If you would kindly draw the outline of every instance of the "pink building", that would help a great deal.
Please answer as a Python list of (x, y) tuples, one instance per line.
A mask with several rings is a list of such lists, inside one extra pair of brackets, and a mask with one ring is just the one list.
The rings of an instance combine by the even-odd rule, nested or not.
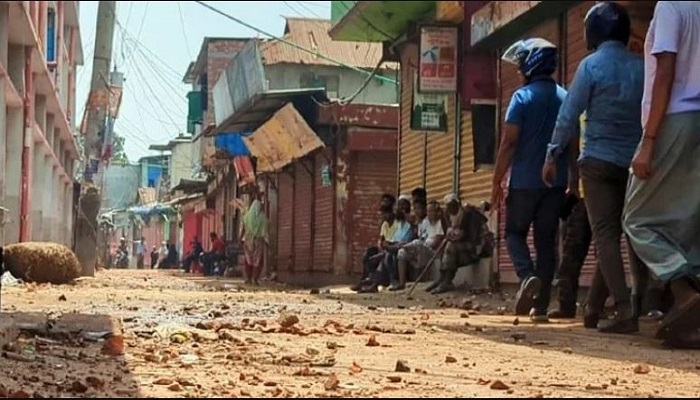
[(8, 211), (0, 211), (0, 243), (11, 243), (19, 241), (52, 241), (72, 245), (74, 221), (74, 169), (80, 154), (74, 137), (76, 116), (75, 82), (77, 66), (83, 64), (83, 57), (79, 23), (79, 7), (77, 1), (2, 1), (0, 7), (0, 161), (0, 204)]

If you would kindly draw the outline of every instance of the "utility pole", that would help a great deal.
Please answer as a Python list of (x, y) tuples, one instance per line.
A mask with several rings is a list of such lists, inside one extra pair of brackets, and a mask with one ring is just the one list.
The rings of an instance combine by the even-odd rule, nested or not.
[(100, 188), (96, 185), (93, 178), (99, 172), (106, 126), (106, 119), (110, 103), (110, 70), (114, 31), (116, 19), (116, 1), (99, 1), (96, 25), (96, 33), (90, 93), (87, 106), (88, 114), (86, 130), (83, 143), (84, 151), (84, 172), (77, 217), (75, 251), (82, 266), (83, 276), (94, 276), (97, 259), (98, 214), (101, 204)]

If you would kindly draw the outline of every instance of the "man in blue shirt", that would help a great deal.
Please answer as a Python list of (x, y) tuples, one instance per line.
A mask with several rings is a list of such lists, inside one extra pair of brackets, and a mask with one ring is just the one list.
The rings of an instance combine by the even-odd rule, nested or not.
[[(580, 115), (586, 111), (586, 128), (584, 132), (584, 144), (578, 164), (582, 177), (586, 203), (598, 257), (598, 269), (594, 281), (604, 281), (616, 304), (616, 318), (610, 322), (601, 322), (598, 327), (600, 331), (610, 333), (629, 333), (638, 331), (637, 319), (626, 282), (620, 243), (622, 234), (622, 216), (631, 161), (642, 134), (641, 119), (641, 107), (644, 83), (644, 60), (627, 50), (630, 34), (630, 19), (624, 7), (612, 2), (601, 2), (592, 7), (584, 19), (588, 49), (595, 50), (580, 63), (558, 117), (554, 133), (547, 154), (547, 162), (543, 170), (543, 180), (556, 186), (561, 168), (557, 166), (572, 140), (578, 140)], [(602, 313), (605, 299), (589, 297), (586, 315), (589, 320)], [(630, 248), (632, 271), (639, 277), (639, 264)], [(637, 293), (647, 289), (639, 286)], [(640, 279), (634, 279), (641, 285)]]
[[(564, 202), (567, 183), (567, 158), (559, 159), (559, 165), (563, 171), (550, 188), (542, 180), (541, 171), (544, 164), (547, 149), (561, 104), (567, 92), (551, 78), (557, 67), (557, 48), (551, 43), (539, 37), (516, 42), (504, 54), (502, 59), (517, 66), (525, 84), (514, 93), (505, 116), (505, 125), (494, 172), (491, 204), (497, 209), (504, 194), (500, 184), (510, 167), (510, 176), (506, 201), (506, 241), (508, 250), (521, 283), (516, 299), (515, 310), (517, 316), (531, 314), (533, 320), (543, 322), (547, 320), (547, 311), (550, 300), (552, 282), (556, 269), (557, 236), (560, 210)], [(527, 241), (531, 224), (534, 232), (537, 265), (533, 263)]]

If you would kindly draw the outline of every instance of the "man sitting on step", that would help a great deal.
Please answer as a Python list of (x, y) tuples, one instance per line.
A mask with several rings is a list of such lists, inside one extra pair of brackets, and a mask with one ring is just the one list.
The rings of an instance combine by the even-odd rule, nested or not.
[[(436, 201), (431, 201), (427, 208), (427, 216), (423, 218), (418, 226), (417, 239), (401, 247), (398, 252), (398, 282), (393, 283), (389, 290), (396, 291), (405, 289), (407, 280), (409, 279), (409, 266), (415, 266), (419, 268), (424, 268), (440, 246), (445, 236), (445, 229), (441, 213), (440, 204)], [(421, 215), (420, 210), (425, 209), (425, 200), (421, 198), (416, 198), (414, 202), (415, 215)]]
[(470, 266), (476, 263), (482, 258), (487, 258), (493, 256), (494, 246), (494, 236), (489, 230), (486, 216), (477, 208), (470, 205), (463, 207), (455, 193), (445, 196), (444, 202), (446, 210), (446, 217), (448, 229), (446, 235), (447, 242), (444, 246), (444, 251), (441, 258), (440, 277), (425, 290), (435, 294), (440, 294), (452, 291), (456, 288), (453, 281), (459, 268), (465, 266)]

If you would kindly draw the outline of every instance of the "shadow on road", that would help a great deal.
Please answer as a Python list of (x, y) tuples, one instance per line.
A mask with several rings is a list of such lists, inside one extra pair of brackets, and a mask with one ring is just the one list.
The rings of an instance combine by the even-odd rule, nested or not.
[(139, 383), (131, 374), (123, 355), (125, 346), (120, 323), (112, 317), (105, 315), (83, 314), (65, 314), (55, 318), (44, 313), (14, 312), (2, 312), (0, 316), (0, 344), (3, 350), (0, 362), (0, 397), (17, 398), (75, 397), (92, 398), (141, 398)]
[[(676, 350), (662, 347), (659, 341), (654, 338), (656, 327), (656, 321), (645, 320), (640, 323), (640, 333), (632, 335), (603, 334), (598, 331), (584, 328), (580, 320), (554, 321), (547, 324), (533, 324), (526, 317), (518, 319), (517, 327), (515, 317), (485, 316), (478, 321), (486, 322), (481, 324), (472, 322), (449, 324), (441, 324), (437, 327), (451, 332), (516, 346), (526, 346), (538, 351), (556, 352), (636, 364), (646, 364), (657, 367), (692, 372), (700, 374), (700, 364), (697, 357), (700, 353), (686, 350)], [(513, 322), (509, 324), (504, 322), (505, 318)]]

